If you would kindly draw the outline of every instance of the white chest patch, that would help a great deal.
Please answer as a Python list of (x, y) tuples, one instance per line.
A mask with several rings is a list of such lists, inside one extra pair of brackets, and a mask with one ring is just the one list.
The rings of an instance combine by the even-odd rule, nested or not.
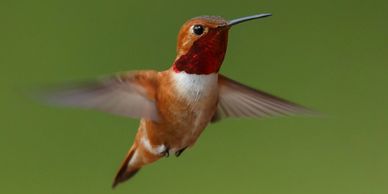
[(189, 74), (185, 72), (181, 72), (177, 73), (174, 72), (172, 76), (175, 82), (175, 87), (179, 95), (191, 101), (198, 101), (200, 98), (205, 97), (212, 91), (216, 92), (215, 90), (217, 87), (218, 75), (217, 73), (207, 74), (205, 75)]

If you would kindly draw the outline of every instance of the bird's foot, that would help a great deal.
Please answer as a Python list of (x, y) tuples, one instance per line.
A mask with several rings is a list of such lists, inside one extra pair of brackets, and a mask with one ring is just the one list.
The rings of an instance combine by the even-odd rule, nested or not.
[(185, 148), (179, 150), (175, 152), (175, 156), (178, 157), (180, 156), (187, 147), (183, 147)]
[(167, 148), (162, 152), (159, 154), (163, 157), (167, 157), (165, 158), (169, 157), (169, 150), (171, 149)]

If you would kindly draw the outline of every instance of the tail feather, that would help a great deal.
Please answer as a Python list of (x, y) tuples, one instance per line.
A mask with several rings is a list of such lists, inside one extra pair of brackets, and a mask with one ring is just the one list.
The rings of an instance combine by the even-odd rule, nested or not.
[(138, 166), (140, 167), (130, 165), (130, 161), (132, 160), (135, 155), (136, 151), (136, 147), (135, 146), (131, 148), (117, 173), (111, 188), (115, 188), (118, 184), (127, 180), (134, 176), (140, 169), (142, 167)]

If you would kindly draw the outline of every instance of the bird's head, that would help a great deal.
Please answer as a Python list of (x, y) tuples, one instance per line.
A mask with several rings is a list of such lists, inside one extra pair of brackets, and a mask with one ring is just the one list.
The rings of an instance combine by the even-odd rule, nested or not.
[(176, 72), (184, 71), (191, 74), (208, 74), (218, 72), (222, 64), (227, 47), (228, 33), (229, 29), (233, 26), (240, 23), (251, 20), (270, 16), (272, 14), (259, 14), (257, 15), (249, 16), (228, 21), (218, 16), (201, 16), (188, 20), (181, 28), (178, 35), (177, 50), (177, 56), (173, 65), (173, 70)]

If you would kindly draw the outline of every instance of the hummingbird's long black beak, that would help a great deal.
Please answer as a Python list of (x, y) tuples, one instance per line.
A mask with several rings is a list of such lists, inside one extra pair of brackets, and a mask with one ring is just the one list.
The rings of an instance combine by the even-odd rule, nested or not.
[(251, 20), (263, 18), (271, 16), (273, 14), (267, 13), (263, 13), (265, 14), (260, 14), (249, 16), (244, 17), (236, 19), (230, 20), (227, 24), (227, 26), (231, 27), (231, 26), (244, 22)]

